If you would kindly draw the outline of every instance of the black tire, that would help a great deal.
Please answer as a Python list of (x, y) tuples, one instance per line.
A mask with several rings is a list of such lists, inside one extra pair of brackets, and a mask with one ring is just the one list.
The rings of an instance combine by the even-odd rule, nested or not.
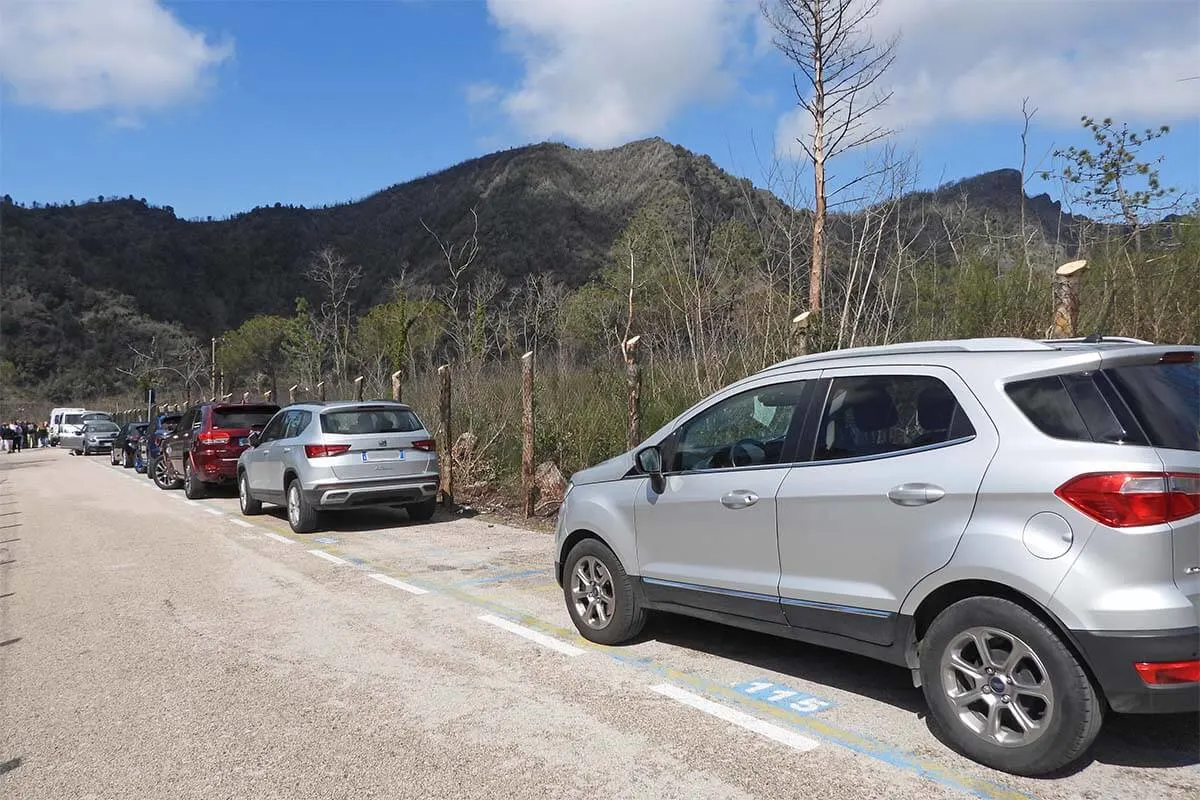
[(198, 478), (192, 466), (190, 458), (184, 458), (184, 468), (183, 483), (185, 495), (188, 499), (197, 500), (204, 499), (207, 495), (207, 487), (202, 480)]
[(306, 498), (298, 479), (293, 479), (288, 485), (285, 491), (289, 525), (295, 533), (310, 533), (317, 529), (319, 521), (319, 514)]
[(247, 474), (243, 471), (238, 474), (238, 483), (239, 505), (241, 512), (244, 516), (252, 516), (262, 514), (262, 502), (256, 499), (250, 494)]
[(164, 456), (161, 455), (151, 461), (148, 468), (151, 478), (155, 484), (159, 488), (163, 490), (171, 490), (178, 489), (180, 484), (170, 476), (169, 469)]
[[(607, 645), (614, 645), (627, 642), (639, 635), (645, 624), (648, 613), (639, 603), (631, 581), (619, 560), (607, 546), (595, 539), (587, 539), (578, 543), (570, 552), (564, 562), (563, 575), (563, 592), (569, 615), (581, 635), (590, 641)], [(575, 596), (575, 572), (586, 565), (594, 566), (598, 562), (609, 575), (610, 591), (603, 590), (603, 577), (592, 582), (601, 586), (596, 601), (607, 600), (610, 604), (606, 622), (591, 623), (584, 618), (587, 607), (580, 611)]]
[[(1037, 776), (1060, 770), (1085, 755), (1100, 730), (1105, 710), (1104, 700), (1077, 658), (1050, 626), (1026, 609), (1010, 601), (993, 597), (974, 597), (957, 602), (941, 612), (931, 624), (920, 645), (922, 687), (935, 725), (959, 752), (984, 765), (1016, 775)], [(968, 632), (987, 628), (984, 638), (992, 662), (1003, 660), (1023, 644), (1032, 654), (1005, 668), (995, 664), (991, 674), (980, 656), (978, 673), (983, 680), (974, 687), (985, 693), (968, 706), (959, 705), (949, 694), (943, 679), (957, 683), (955, 691), (968, 692), (972, 679), (960, 670), (949, 667), (943, 672), (943, 659), (953, 647), (961, 655), (981, 652)], [(1016, 712), (1042, 725), (1031, 741), (1004, 745), (971, 728), (960, 716), (960, 709), (974, 724), (987, 725), (978, 715), (999, 707), (998, 716), (1004, 727), (1000, 735), (1011, 736), (1010, 732), (1023, 727)], [(1019, 685), (1009, 683), (1006, 676), (1019, 670), (1022, 685), (1039, 685), (1044, 695), (1049, 688), (1049, 704), (1021, 692)], [(998, 692), (985, 685), (998, 679), (997, 686), (1004, 686), (1001, 704), (996, 701)], [(1003, 648), (1006, 641), (1012, 647), (1006, 652)], [(966, 663), (976, 664), (973, 655)]]
[(121, 464), (123, 468), (130, 469), (134, 467), (134, 456), (127, 450), (123, 450), (122, 453)]
[(433, 517), (436, 511), (437, 507), (436, 499), (429, 499), (419, 503), (409, 504), (405, 506), (407, 512), (410, 520), (420, 522), (428, 521)]

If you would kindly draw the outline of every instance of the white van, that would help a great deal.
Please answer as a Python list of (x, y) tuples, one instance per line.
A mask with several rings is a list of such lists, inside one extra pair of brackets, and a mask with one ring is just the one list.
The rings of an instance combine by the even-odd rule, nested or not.
[(76, 433), (83, 426), (83, 416), (87, 409), (80, 407), (70, 407), (68, 408), (56, 408), (52, 409), (49, 420), (49, 434), (51, 446), (57, 446), (63, 435)]

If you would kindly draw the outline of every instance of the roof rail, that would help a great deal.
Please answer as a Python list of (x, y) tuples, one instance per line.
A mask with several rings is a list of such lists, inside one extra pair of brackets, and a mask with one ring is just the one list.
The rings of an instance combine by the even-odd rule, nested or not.
[(818, 353), (792, 358), (767, 367), (759, 372), (801, 365), (868, 356), (876, 356), (965, 352), (1008, 352), (1053, 350), (1052, 346), (1046, 341), (1012, 337), (993, 337), (967, 339), (906, 342), (885, 345), (849, 348)]
[(1039, 341), (1051, 345), (1069, 343), (1083, 343), (1087, 344), (1104, 343), (1111, 343), (1137, 344), (1154, 345), (1154, 342), (1131, 337), (1115, 336), (1093, 334), (1085, 337), (1074, 337), (1054, 339), (1044, 339)]

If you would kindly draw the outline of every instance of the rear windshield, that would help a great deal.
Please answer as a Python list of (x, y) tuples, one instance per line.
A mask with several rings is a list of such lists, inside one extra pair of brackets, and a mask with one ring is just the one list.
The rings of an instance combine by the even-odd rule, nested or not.
[(343, 434), (375, 434), (411, 432), (421, 430), (422, 426), (416, 415), (409, 409), (349, 409), (326, 412), (320, 416), (322, 431), (326, 433)]
[(81, 422), (82, 414), (67, 414), (64, 418), (65, 424), (71, 424), (75, 425)]
[(216, 429), (247, 429), (264, 426), (279, 409), (275, 406), (246, 406), (242, 407), (235, 407), (215, 408), (212, 412), (212, 427)]
[(1183, 363), (1151, 364), (1112, 368), (1105, 371), (1117, 388), (1142, 427), (1150, 443), (1157, 447), (1182, 450), (1200, 451), (1200, 362)]
[(1163, 448), (1195, 451), (1200, 450), (1200, 363), (1156, 363), (1110, 368), (1098, 371), (1079, 372), (1015, 382), (1005, 386), (1008, 395), (1029, 420), (1045, 435), (1066, 440), (1102, 443), (1148, 445)]

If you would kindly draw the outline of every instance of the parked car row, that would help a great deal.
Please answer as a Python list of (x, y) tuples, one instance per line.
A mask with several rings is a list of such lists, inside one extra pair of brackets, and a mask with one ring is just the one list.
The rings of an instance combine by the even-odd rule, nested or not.
[(424, 522), (434, 515), (440, 479), (436, 442), (414, 411), (407, 405), (390, 401), (366, 402), (305, 402), (281, 408), (271, 404), (200, 403), (180, 413), (158, 415), (152, 424), (134, 421), (122, 427), (110, 422), (88, 423), (79, 446), (82, 453), (109, 451), (111, 462), (146, 473), (163, 490), (183, 489), (188, 499), (203, 499), (213, 486), (236, 485), (243, 514), (258, 515), (266, 504), (285, 506), (290, 527), (299, 534), (317, 530), (324, 512), (367, 507), (403, 507), (411, 519)]

